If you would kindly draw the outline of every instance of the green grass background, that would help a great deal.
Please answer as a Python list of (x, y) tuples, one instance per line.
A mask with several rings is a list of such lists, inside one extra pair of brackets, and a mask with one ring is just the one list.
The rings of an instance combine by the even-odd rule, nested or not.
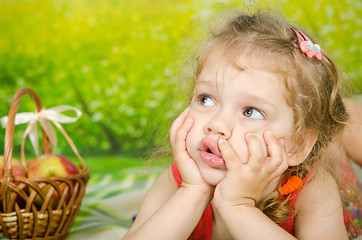
[[(362, 2), (353, 0), (338, 1), (316, 0), (294, 1), (290, 0), (266, 1), (165, 0), (0, 0), (0, 116), (7, 115), (13, 94), (21, 87), (30, 86), (38, 93), (47, 108), (64, 104), (78, 107), (84, 114), (76, 123), (63, 125), (70, 135), (89, 165), (92, 171), (113, 171), (134, 164), (142, 164), (153, 152), (167, 144), (167, 132), (172, 121), (187, 103), (187, 98), (183, 95), (178, 83), (180, 73), (177, 67), (183, 56), (180, 47), (188, 35), (190, 23), (226, 6), (236, 5), (272, 7), (281, 10), (295, 25), (303, 25), (319, 39), (319, 44), (328, 51), (355, 85), (354, 94), (359, 94), (362, 88), (361, 75), (361, 16)], [(59, 145), (52, 151), (72, 156), (71, 150), (59, 132)], [(15, 130), (14, 155), (18, 154), (21, 136), (26, 126), (17, 126)], [(23, 98), (19, 111), (34, 111), (34, 106), (28, 97)], [(5, 130), (0, 130), (0, 152), (3, 151)], [(30, 144), (27, 140), (26, 147), (27, 156), (34, 155)]]

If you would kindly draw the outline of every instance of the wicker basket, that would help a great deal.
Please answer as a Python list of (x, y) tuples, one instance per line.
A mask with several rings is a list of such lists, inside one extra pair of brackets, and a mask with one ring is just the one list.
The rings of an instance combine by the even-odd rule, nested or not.
[[(26, 94), (30, 95), (31, 99), (35, 102), (38, 113), (42, 110), (43, 106), (37, 94), (30, 88), (25, 87), (18, 90), (13, 99), (9, 112), (5, 135), (4, 162), (3, 177), (0, 181), (0, 208), (1, 212), (0, 223), (0, 235), (10, 239), (64, 239), (67, 235), (76, 216), (79, 211), (89, 177), (89, 171), (82, 158), (80, 158), (81, 164), (78, 166), (80, 170), (79, 174), (65, 177), (45, 177), (29, 178), (13, 176), (11, 163), (13, 148), (13, 142), (15, 123), (15, 118), (21, 98)], [(51, 153), (51, 145), (44, 131), (42, 131), (43, 145), (43, 154)], [(55, 205), (51, 200), (53, 194), (57, 194), (59, 200)], [(34, 199), (42, 199), (40, 206)], [(51, 189), (46, 192), (41, 190), (45, 187)]]

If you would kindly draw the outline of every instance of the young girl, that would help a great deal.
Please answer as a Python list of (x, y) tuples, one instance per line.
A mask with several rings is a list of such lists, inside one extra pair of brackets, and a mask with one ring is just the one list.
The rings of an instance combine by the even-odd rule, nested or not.
[(258, 12), (254, 14), (239, 13), (223, 20), (220, 26), (203, 46), (197, 58), (194, 92), (190, 105), (174, 122), (170, 130), (170, 137), (175, 163), (159, 177), (144, 199), (134, 223), (123, 239), (314, 239), (348, 239), (344, 221), (342, 203), (332, 164), (326, 156), (327, 145), (342, 131), (348, 117), (339, 92), (338, 71), (333, 63), (318, 46), (298, 28), (290, 25), (286, 21), (267, 12)]

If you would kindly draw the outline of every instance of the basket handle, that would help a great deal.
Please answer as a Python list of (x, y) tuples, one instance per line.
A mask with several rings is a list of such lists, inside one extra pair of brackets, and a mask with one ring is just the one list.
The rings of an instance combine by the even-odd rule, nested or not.
[[(15, 126), (15, 117), (18, 110), (19, 105), (23, 96), (27, 94), (29, 95), (36, 105), (37, 111), (38, 113), (43, 109), (43, 105), (39, 97), (36, 92), (32, 89), (28, 87), (23, 87), (18, 90), (15, 94), (11, 103), (10, 110), (9, 109), (8, 119), (6, 127), (5, 137), (4, 152), (4, 156), (3, 177), (6, 178), (14, 176), (12, 173), (11, 162), (13, 151), (14, 132)], [(51, 145), (49, 140), (46, 134), (42, 128), (43, 144), (43, 154), (51, 153)]]

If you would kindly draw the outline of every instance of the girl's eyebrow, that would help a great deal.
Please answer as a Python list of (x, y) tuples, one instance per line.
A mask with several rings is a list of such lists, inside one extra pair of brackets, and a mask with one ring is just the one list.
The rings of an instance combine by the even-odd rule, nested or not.
[(209, 85), (213, 83), (213, 81), (203, 80), (197, 80), (196, 85), (202, 84), (205, 85)]
[(214, 81), (200, 80), (199, 79), (196, 83), (195, 87), (198, 88), (201, 86), (204, 87), (215, 87), (215, 85)]
[(275, 105), (263, 98), (256, 95), (251, 94), (247, 94), (242, 97), (249, 99), (247, 100), (251, 102), (252, 102), (259, 105), (259, 104), (263, 105), (263, 106), (273, 110), (275, 110), (277, 109)]
[(214, 81), (200, 80), (198, 82), (197, 80), (195, 87), (195, 91), (201, 92), (203, 91), (212, 92), (214, 93), (218, 88)]

